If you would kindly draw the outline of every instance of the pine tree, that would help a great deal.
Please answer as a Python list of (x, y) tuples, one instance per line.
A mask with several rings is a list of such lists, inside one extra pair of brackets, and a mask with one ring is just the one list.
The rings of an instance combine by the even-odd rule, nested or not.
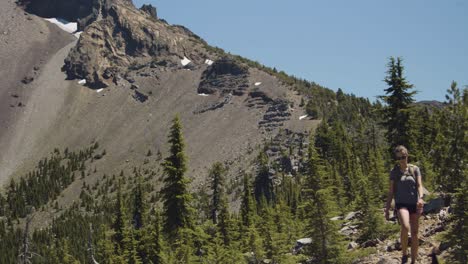
[(383, 220), (376, 207), (376, 201), (372, 194), (372, 192), (368, 191), (373, 189), (369, 187), (369, 182), (362, 176), (359, 182), (359, 196), (358, 203), (362, 211), (362, 216), (360, 217), (362, 221), (361, 229), (361, 233), (358, 239), (359, 242), (365, 242), (365, 241), (378, 238), (379, 239), (384, 239), (383, 230)]
[(452, 192), (458, 187), (466, 176), (468, 156), (468, 137), (466, 131), (468, 131), (468, 111), (467, 98), (463, 98), (468, 95), (467, 89), (462, 93), (458, 87), (456, 82), (452, 82), (451, 88), (447, 90), (447, 94), (446, 96), (448, 107), (446, 111), (444, 111), (442, 117), (444, 124), (442, 131), (441, 130), (443, 141), (438, 141), (439, 145), (437, 150), (440, 160), (436, 160), (442, 163), (439, 170), (440, 175), (438, 181), (445, 191)]
[(219, 213), (218, 218), (217, 226), (220, 234), (223, 240), (225, 246), (229, 246), (231, 242), (232, 238), (232, 222), (231, 217), (229, 211), (227, 197), (226, 195), (222, 195), (220, 199)]
[(193, 230), (188, 228), (180, 228), (179, 231), (178, 235), (174, 243), (175, 250), (174, 251), (174, 261), (171, 261), (171, 263), (193, 263), (194, 253), (193, 239), (195, 236)]
[(224, 167), (221, 162), (216, 162), (212, 167), (209, 172), (209, 177), (211, 180), (212, 195), (211, 200), (211, 219), (215, 225), (218, 223), (218, 215), (220, 214), (222, 201), (225, 197), (225, 189), (224, 191), (225, 182), (224, 175), (226, 171)]
[(244, 174), (243, 183), (243, 194), (241, 200), (241, 212), (242, 226), (247, 228), (254, 224), (255, 211), (256, 211), (254, 200), (252, 194), (251, 187), (248, 176)]
[(187, 170), (185, 151), (184, 153), (185, 144), (183, 139), (182, 128), (179, 117), (177, 116), (173, 119), (169, 137), (170, 149), (170, 154), (164, 161), (163, 166), (165, 175), (164, 182), (164, 186), (162, 190), (162, 196), (164, 207), (163, 213), (165, 218), (164, 229), (170, 239), (172, 240), (178, 235), (180, 228), (193, 228), (193, 219), (192, 221), (193, 210), (191, 206), (192, 197), (188, 189), (189, 179), (184, 176)]
[(263, 248), (265, 252), (266, 259), (271, 259), (275, 262), (277, 262), (279, 255), (278, 241), (275, 238), (275, 226), (273, 222), (273, 209), (267, 206), (262, 209), (260, 228), (259, 229), (261, 232), (263, 240)]
[(158, 211), (153, 214), (155, 215), (154, 219), (153, 228), (150, 229), (149, 236), (145, 240), (145, 245), (148, 249), (147, 248), (148, 256), (148, 260), (153, 264), (160, 264), (164, 263), (163, 242), (161, 232), (161, 217)]
[(123, 243), (124, 247), (123, 254), (126, 263), (131, 264), (142, 264), (142, 261), (138, 253), (138, 242), (135, 238), (135, 231), (131, 226), (127, 225), (124, 230), (124, 236)]
[(133, 227), (137, 230), (141, 229), (142, 228), (144, 224), (145, 207), (144, 193), (142, 189), (141, 177), (139, 176), (137, 180), (137, 184), (133, 190), (133, 204), (132, 221)]
[(409, 84), (403, 74), (404, 68), (402, 64), (402, 60), (399, 56), (395, 61), (395, 57), (390, 57), (388, 65), (387, 75), (384, 80), (389, 87), (385, 89), (386, 95), (380, 97), (387, 105), (384, 111), (384, 124), (387, 129), (386, 136), (390, 146), (390, 151), (397, 145), (404, 145), (411, 150), (409, 129), (410, 123), (410, 113), (409, 115), (410, 105), (414, 102), (413, 95), (417, 92), (408, 90), (413, 89), (413, 85)]
[(274, 200), (273, 185), (269, 175), (268, 156), (262, 151), (257, 158), (257, 165), (258, 169), (257, 174), (255, 178), (254, 185), (254, 189), (255, 197), (258, 203), (264, 198), (268, 204)]
[(119, 182), (118, 186), (117, 195), (116, 193), (117, 198), (115, 206), (115, 214), (114, 219), (112, 224), (112, 228), (114, 231), (113, 239), (115, 246), (115, 252), (120, 255), (121, 255), (123, 250), (124, 250), (124, 245), (123, 241), (124, 239), (125, 221), (125, 216), (126, 212), (125, 205), (123, 200), (121, 187), (121, 183)]
[(259, 235), (257, 230), (254, 225), (253, 225), (248, 228), (248, 232), (245, 234), (247, 237), (248, 241), (247, 248), (246, 248), (248, 253), (252, 252), (253, 253), (252, 258), (253, 262), (256, 263), (261, 263), (261, 261), (264, 257), (265, 251), (263, 250), (263, 246), (262, 241)]
[(465, 171), (465, 177), (457, 190), (455, 194), (455, 201), (452, 219), (454, 222), (450, 230), (449, 235), (450, 242), (453, 247), (453, 257), (460, 263), (468, 263), (468, 177), (466, 176), (468, 172), (466, 169)]
[(319, 158), (314, 146), (310, 143), (308, 151), (307, 170), (308, 174), (306, 180), (304, 194), (306, 201), (305, 205), (307, 220), (307, 226), (308, 234), (312, 239), (312, 243), (310, 248), (312, 257), (319, 263), (343, 263), (343, 249), (341, 244), (341, 240), (337, 232), (337, 228), (334, 223), (330, 220), (333, 209), (333, 205), (330, 198), (332, 195), (330, 189), (323, 186), (323, 180), (324, 174), (322, 160)]

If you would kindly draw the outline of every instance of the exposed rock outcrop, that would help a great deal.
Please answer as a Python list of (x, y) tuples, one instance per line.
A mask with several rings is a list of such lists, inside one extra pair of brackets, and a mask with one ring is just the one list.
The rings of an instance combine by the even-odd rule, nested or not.
[(95, 0), (20, 0), (19, 2), (25, 6), (27, 11), (36, 15), (44, 17), (58, 17), (72, 21), (77, 21), (84, 18), (89, 16), (93, 11), (93, 7), (98, 4), (99, 1)]
[(202, 75), (202, 80), (198, 88), (198, 93), (212, 94), (217, 93), (223, 94), (230, 93), (234, 95), (243, 95), (249, 86), (248, 83), (248, 68), (236, 61), (230, 58), (223, 58), (216, 61), (205, 70)]
[(77, 44), (66, 59), (64, 69), (70, 78), (86, 79), (89, 86), (96, 88), (105, 87), (110, 85), (115, 76), (119, 75), (124, 76), (128, 70), (136, 68), (140, 65), (148, 65), (153, 61), (165, 61), (166, 65), (177, 65), (184, 56), (188, 56), (195, 64), (203, 59), (201, 44), (197, 45), (197, 41), (189, 43), (190, 37), (182, 30), (177, 27), (173, 27), (144, 14), (131, 5), (115, 0), (108, 0), (101, 14), (102, 18), (95, 21), (85, 28)]
[(151, 16), (153, 18), (157, 19), (157, 12), (156, 7), (155, 7), (150, 4), (147, 5), (145, 4), (139, 9), (145, 12)]
[(42, 17), (58, 17), (70, 21), (74, 21), (78, 22), (78, 30), (81, 31), (88, 25), (101, 18), (102, 14), (106, 12), (113, 4), (125, 5), (134, 7), (131, 0), (20, 0), (19, 3), (24, 6), (27, 11)]
[(278, 127), (282, 127), (285, 121), (289, 120), (291, 115), (288, 101), (279, 99), (277, 99), (272, 102), (264, 115), (262, 120), (258, 123), (260, 127), (265, 128), (266, 131), (270, 131)]

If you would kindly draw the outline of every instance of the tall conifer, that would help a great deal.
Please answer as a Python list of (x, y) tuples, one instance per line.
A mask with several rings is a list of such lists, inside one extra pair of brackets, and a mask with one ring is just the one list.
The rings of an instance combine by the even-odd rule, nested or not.
[(323, 183), (324, 172), (322, 162), (317, 153), (313, 144), (309, 144), (308, 152), (306, 186), (304, 196), (306, 200), (305, 207), (306, 211), (308, 235), (312, 238), (312, 243), (310, 247), (310, 253), (317, 263), (342, 263), (342, 249), (341, 240), (337, 232), (337, 228), (330, 219), (333, 208), (332, 202), (330, 198), (332, 195), (330, 189), (325, 187)]
[(225, 178), (224, 180), (225, 169), (221, 162), (215, 162), (209, 172), (209, 177), (211, 180), (212, 195), (211, 204), (211, 218), (214, 224), (218, 224), (218, 216), (221, 210), (222, 200), (225, 195)]
[(404, 68), (402, 64), (402, 60), (399, 56), (398, 58), (390, 57), (387, 67), (388, 67), (387, 74), (384, 80), (388, 86), (384, 91), (387, 94), (379, 97), (388, 105), (384, 109), (384, 124), (387, 128), (386, 136), (392, 150), (397, 145), (404, 145), (411, 149), (409, 128), (410, 124), (410, 106), (414, 101), (413, 96), (417, 91), (410, 91), (413, 87), (413, 85), (408, 83), (403, 74)]
[(188, 190), (189, 180), (185, 175), (187, 168), (187, 159), (185, 153), (185, 145), (182, 132), (182, 126), (178, 115), (173, 119), (169, 137), (170, 148), (169, 155), (164, 161), (163, 166), (165, 175), (164, 182), (164, 186), (162, 190), (162, 196), (164, 207), (163, 213), (165, 218), (164, 229), (170, 239), (174, 239), (182, 228), (193, 228), (193, 210), (191, 206), (192, 196)]

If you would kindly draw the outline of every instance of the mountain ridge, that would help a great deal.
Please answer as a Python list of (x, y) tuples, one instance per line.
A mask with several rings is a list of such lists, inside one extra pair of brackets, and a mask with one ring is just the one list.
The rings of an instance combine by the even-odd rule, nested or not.
[[(35, 103), (25, 102), (21, 116), (17, 116), (16, 127), (10, 130), (26, 131), (26, 136), (12, 135), (3, 141), (13, 149), (19, 149), (28, 156), (44, 156), (56, 147), (63, 148), (88, 143), (95, 139), (100, 141), (108, 150), (107, 162), (115, 173), (132, 163), (132, 157), (142, 161), (148, 149), (164, 151), (164, 139), (171, 116), (181, 112), (187, 131), (187, 138), (195, 143), (189, 152), (195, 171), (194, 179), (203, 179), (209, 164), (219, 160), (236, 160), (245, 149), (275, 135), (280, 128), (301, 132), (307, 131), (319, 124), (318, 120), (298, 120), (304, 113), (304, 109), (298, 108), (301, 98), (284, 79), (278, 79), (271, 70), (266, 72), (260, 67), (252, 67), (249, 62), (227, 54), (216, 48), (211, 47), (184, 26), (172, 26), (148, 13), (135, 8), (126, 1), (107, 1), (108, 8), (99, 21), (95, 20), (84, 28), (76, 45), (71, 45), (63, 68), (68, 75), (66, 80), (58, 73), (61, 69), (54, 68), (54, 73), (44, 74), (52, 77), (39, 76), (29, 84), (29, 91), (45, 92), (36, 85), (46, 79), (62, 88), (55, 99), (43, 97)], [(2, 164), (7, 164), (19, 175), (31, 168), (35, 162), (22, 159), (16, 161), (13, 153), (1, 155)], [(149, 22), (163, 40), (160, 52), (156, 48), (160, 42), (150, 40), (158, 34), (141, 27), (145, 22)], [(38, 127), (30, 125), (33, 120), (45, 119), (49, 121)], [(44, 115), (48, 106), (56, 105), (55, 115)], [(244, 75), (237, 75), (234, 70), (237, 66), (244, 69)], [(37, 16), (31, 22), (48, 25)], [(203, 80), (215, 90), (208, 91), (203, 84)], [(82, 79), (86, 79), (86, 87), (76, 83)], [(131, 133), (132, 128), (141, 128), (141, 132)], [(223, 150), (223, 146), (234, 146), (230, 151)], [(189, 63), (183, 66), (182, 61), (188, 57)], [(2, 182), (9, 178), (3, 171)], [(56, 65), (61, 62), (59, 58), (51, 64)], [(129, 45), (118, 44), (127, 42), (127, 36)], [(202, 96), (205, 91), (210, 96)]]

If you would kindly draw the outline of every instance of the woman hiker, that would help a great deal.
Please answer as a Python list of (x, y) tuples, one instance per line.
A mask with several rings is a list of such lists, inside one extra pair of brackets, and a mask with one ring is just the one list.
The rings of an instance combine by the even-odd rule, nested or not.
[(419, 168), (416, 166), (408, 163), (408, 151), (405, 146), (399, 145), (394, 150), (394, 154), (395, 158), (398, 162), (390, 173), (390, 183), (385, 210), (385, 218), (389, 220), (389, 211), (391, 202), (394, 197), (395, 201), (395, 206), (398, 213), (399, 220), (401, 227), (400, 237), (402, 252), (402, 263), (407, 263), (408, 259), (408, 254), (407, 250), (408, 242), (408, 231), (411, 230), (411, 263), (416, 263), (418, 256), (418, 249), (419, 243), (418, 238), (419, 218), (422, 213), (424, 204), (423, 197), (423, 189), (421, 175)]

